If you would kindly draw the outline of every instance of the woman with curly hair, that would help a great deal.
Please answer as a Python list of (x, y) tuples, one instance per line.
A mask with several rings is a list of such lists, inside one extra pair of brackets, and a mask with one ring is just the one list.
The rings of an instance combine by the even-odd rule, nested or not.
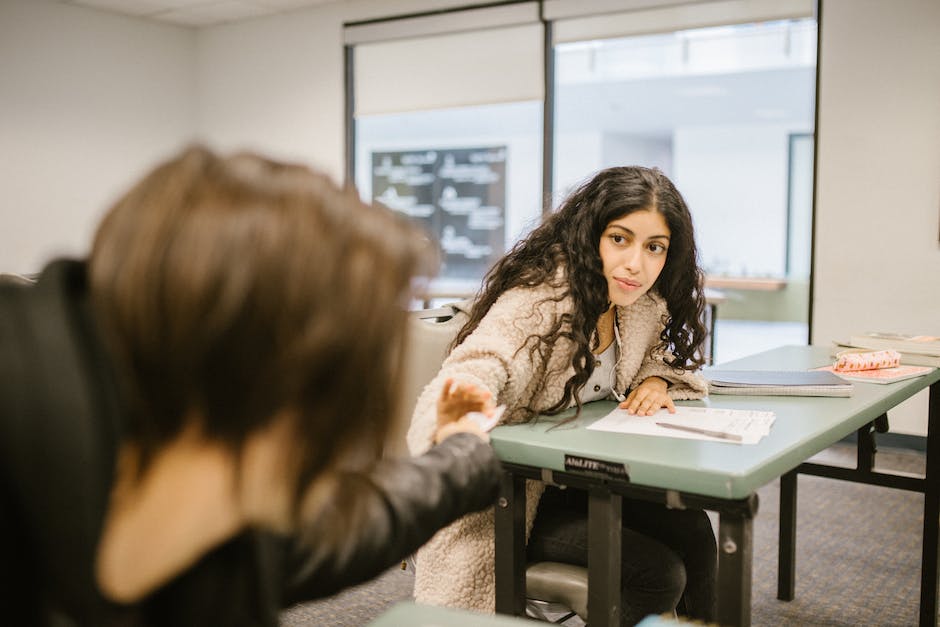
[[(702, 322), (704, 298), (690, 211), (676, 187), (657, 168), (617, 167), (601, 171), (566, 199), (561, 207), (502, 258), (490, 271), (436, 378), (426, 387), (418, 401), (408, 438), (413, 455), (428, 450), (436, 422), (435, 401), (448, 380), (488, 390), (494, 402), (506, 406), (503, 422), (526, 422), (575, 407), (577, 415), (585, 402), (615, 397), (630, 414), (650, 415), (663, 408), (675, 412), (673, 401), (704, 397), (707, 388), (699, 373), (706, 330)], [(714, 532), (704, 511), (668, 509), (663, 505), (623, 499), (623, 624), (633, 625), (646, 615), (674, 611), (707, 622), (715, 616), (717, 553)], [(494, 610), (492, 510), (466, 516), (437, 534), (419, 553), (415, 593), (418, 602)], [(530, 561), (548, 560), (587, 565), (587, 498), (585, 493), (527, 482), (527, 554)]]

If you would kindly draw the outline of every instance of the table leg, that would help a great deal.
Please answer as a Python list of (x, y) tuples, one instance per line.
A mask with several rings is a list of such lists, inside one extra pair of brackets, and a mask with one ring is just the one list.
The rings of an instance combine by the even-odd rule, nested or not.
[(500, 485), (500, 492), (494, 514), (495, 536), (495, 585), (496, 589), (495, 608), (498, 613), (520, 616), (525, 615), (525, 500), (525, 479), (505, 470)]
[(718, 612), (717, 621), (721, 626), (749, 627), (751, 618), (751, 585), (753, 554), (753, 521), (751, 517), (733, 513), (721, 512), (719, 519), (718, 548), (719, 552), (718, 581)]
[(938, 535), (940, 535), (940, 382), (931, 385), (929, 395), (926, 462), (925, 495), (923, 532), (920, 615), (919, 622), (921, 627), (935, 627), (937, 623), (938, 563)]
[(778, 584), (777, 599), (787, 601), (793, 600), (795, 593), (795, 552), (796, 530), (797, 486), (798, 470), (792, 470), (780, 477), (779, 514), (778, 547)]
[(620, 627), (621, 593), (622, 496), (613, 494), (602, 488), (594, 488), (589, 493), (588, 536), (588, 613), (592, 627), (608, 626)]
[(862, 427), (857, 430), (857, 462), (856, 467), (860, 473), (870, 474), (874, 471), (876, 452), (877, 450), (875, 440), (875, 427), (873, 422)]
[(710, 365), (714, 364), (715, 358), (715, 331), (717, 316), (717, 306), (713, 303), (709, 303), (707, 308), (708, 314), (708, 347), (707, 364)]

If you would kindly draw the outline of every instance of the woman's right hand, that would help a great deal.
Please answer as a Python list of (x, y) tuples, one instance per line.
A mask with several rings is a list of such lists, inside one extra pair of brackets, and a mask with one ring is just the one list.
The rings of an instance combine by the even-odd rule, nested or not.
[(437, 427), (433, 440), (435, 444), (456, 433), (466, 432), (473, 433), (485, 441), (489, 440), (488, 436), (475, 421), (466, 416), (471, 412), (479, 412), (488, 416), (492, 415), (495, 409), (491, 393), (475, 385), (466, 383), (455, 383), (452, 379), (448, 379), (445, 383), (437, 403)]

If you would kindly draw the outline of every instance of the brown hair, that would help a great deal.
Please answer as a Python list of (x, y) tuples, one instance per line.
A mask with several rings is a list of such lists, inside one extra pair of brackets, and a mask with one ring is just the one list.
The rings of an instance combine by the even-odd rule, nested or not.
[(428, 244), (404, 219), (383, 208), (363, 204), (353, 189), (340, 189), (327, 178), (303, 166), (281, 163), (247, 152), (224, 158), (196, 145), (156, 168), (114, 205), (97, 231), (89, 263), (92, 304), (124, 374), (131, 410), (127, 434), (141, 451), (141, 473), (156, 451), (181, 432), (189, 416), (197, 416), (204, 434), (240, 453), (248, 435), (269, 424), (282, 409), (294, 410), (298, 446), (287, 454), (295, 483), (295, 504), (310, 479), (341, 460), (348, 466), (372, 464), (379, 455), (397, 408), (399, 364), (412, 276), (428, 269)]

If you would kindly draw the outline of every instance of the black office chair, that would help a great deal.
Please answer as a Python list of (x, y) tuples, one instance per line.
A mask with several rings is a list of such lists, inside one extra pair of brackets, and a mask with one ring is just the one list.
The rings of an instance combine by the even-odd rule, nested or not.
[(33, 285), (35, 281), (30, 278), (23, 275), (11, 273), (4, 273), (0, 272), (0, 284), (22, 285), (26, 286)]
[(400, 412), (396, 420), (397, 427), (385, 449), (394, 454), (407, 454), (405, 436), (418, 398), (425, 386), (432, 380), (439, 370), (449, 345), (458, 331), (468, 318), (469, 302), (458, 302), (431, 309), (424, 309), (410, 312), (406, 333), (405, 351), (401, 385)]
[(529, 616), (541, 620), (558, 624), (566, 624), (576, 616), (580, 619), (580, 624), (586, 623), (588, 619), (587, 605), (588, 595), (588, 577), (586, 568), (569, 564), (545, 561), (529, 564), (526, 569), (526, 611)]

